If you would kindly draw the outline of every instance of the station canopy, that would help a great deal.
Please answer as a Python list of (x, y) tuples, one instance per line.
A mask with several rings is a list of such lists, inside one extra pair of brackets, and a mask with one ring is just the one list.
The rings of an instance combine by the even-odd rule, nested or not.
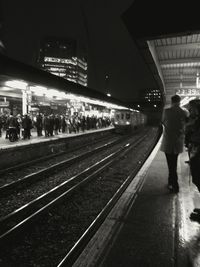
[[(193, 98), (200, 97), (200, 83), (199, 79), (200, 75), (200, 29), (198, 9), (192, 3), (184, 5), (182, 1), (172, 1), (162, 2), (157, 0), (153, 1), (136, 0), (128, 10), (123, 15), (123, 19), (146, 63), (150, 68), (153, 75), (156, 80), (159, 87), (164, 96), (166, 105), (170, 104), (171, 95), (178, 94), (182, 97), (182, 105), (186, 104)], [(190, 15), (191, 19), (187, 16)]]
[(111, 97), (89, 88), (56, 76), (52, 74), (25, 64), (18, 62), (3, 55), (0, 55), (0, 97), (11, 97), (17, 99), (22, 99), (24, 93), (32, 96), (36, 96), (41, 101), (39, 104), (43, 105), (42, 100), (44, 96), (52, 101), (58, 105), (65, 105), (67, 100), (86, 103), (104, 107), (110, 109), (131, 109), (120, 101)]

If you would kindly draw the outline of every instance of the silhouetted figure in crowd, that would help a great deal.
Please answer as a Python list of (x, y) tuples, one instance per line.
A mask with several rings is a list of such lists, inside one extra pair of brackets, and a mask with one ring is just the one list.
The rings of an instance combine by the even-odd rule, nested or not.
[(44, 124), (45, 137), (49, 137), (50, 135), (50, 121), (49, 117), (50, 116), (44, 115), (43, 126)]
[(86, 120), (85, 116), (82, 116), (81, 121), (81, 130), (84, 132), (86, 128)]
[(52, 113), (49, 117), (49, 132), (50, 136), (53, 136), (54, 124), (54, 117)]
[(42, 136), (43, 123), (43, 119), (41, 114), (40, 113), (36, 116), (36, 120), (35, 125), (37, 130), (37, 134), (38, 136)]
[(31, 129), (33, 128), (32, 124), (32, 120), (30, 118), (26, 113), (22, 119), (22, 128), (24, 129), (23, 138), (24, 139), (28, 138), (29, 139), (30, 139), (31, 133)]
[[(190, 169), (193, 183), (197, 188), (200, 193), (200, 99), (194, 99), (189, 102), (189, 111), (190, 113), (189, 120), (186, 126), (186, 133), (185, 144), (188, 149), (189, 161)], [(199, 208), (195, 208), (191, 214), (190, 217), (191, 219), (196, 221), (200, 223), (200, 210)]]
[(18, 130), (20, 126), (18, 121), (16, 117), (11, 114), (10, 114), (7, 119), (6, 122), (6, 139), (10, 138), (9, 137), (9, 134), (12, 130), (12, 132), (16, 132), (17, 139), (18, 137)]
[(22, 127), (22, 118), (20, 114), (18, 114), (16, 118), (17, 120), (17, 130), (18, 138), (20, 138), (20, 130)]
[(1, 138), (2, 134), (3, 120), (1, 116), (0, 115), (0, 136)]
[(181, 108), (180, 105), (181, 98), (177, 95), (171, 96), (171, 107), (164, 110), (162, 121), (164, 127), (163, 138), (160, 150), (165, 153), (169, 171), (168, 178), (168, 189), (172, 192), (177, 193), (179, 192), (179, 188), (177, 170), (177, 163), (178, 155), (183, 152), (184, 143), (185, 137), (185, 126), (187, 119), (188, 115), (187, 111)]
[(58, 132), (60, 128), (60, 120), (58, 115), (56, 115), (54, 119), (54, 125), (55, 135), (58, 135)]
[(87, 130), (91, 129), (90, 128), (90, 120), (89, 115), (87, 115), (86, 120)]
[(61, 118), (61, 125), (62, 133), (65, 133), (67, 124), (66, 123), (65, 116), (62, 115)]
[(65, 120), (66, 122), (66, 131), (67, 133), (71, 133), (71, 122), (69, 116), (66, 116)]

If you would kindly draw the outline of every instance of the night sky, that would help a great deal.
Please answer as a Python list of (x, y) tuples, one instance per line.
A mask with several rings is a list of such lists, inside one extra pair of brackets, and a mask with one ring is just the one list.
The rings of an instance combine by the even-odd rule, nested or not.
[[(108, 90), (112, 96), (128, 102), (135, 101), (140, 90), (155, 87), (156, 85), (151, 73), (139, 53), (134, 42), (123, 21), (121, 16), (132, 4), (134, 0), (83, 0), (81, 5), (81, 0), (57, 0), (59, 1), (45, 0), (20, 0), (16, 1), (10, 0), (1, 0), (3, 23), (3, 38), (8, 56), (30, 65), (35, 65), (37, 59), (40, 39), (47, 35), (77, 39), (85, 44), (88, 52), (89, 80), (89, 87), (93, 88), (102, 92), (107, 92), (105, 79), (106, 73), (109, 77), (108, 84)], [(135, 27), (140, 27), (140, 21)]]

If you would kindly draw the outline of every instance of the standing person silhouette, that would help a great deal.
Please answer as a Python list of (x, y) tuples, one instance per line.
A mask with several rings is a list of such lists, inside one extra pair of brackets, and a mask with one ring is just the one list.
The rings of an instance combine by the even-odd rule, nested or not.
[[(188, 148), (189, 162), (192, 179), (193, 184), (197, 187), (197, 188), (200, 193), (200, 99), (194, 99), (189, 102), (189, 111), (190, 113), (189, 120), (186, 126), (186, 137), (185, 135), (186, 143), (186, 147)], [(191, 214), (190, 215), (190, 219), (196, 221), (200, 224), (200, 208), (195, 208)]]
[(170, 192), (177, 193), (179, 192), (179, 188), (177, 170), (177, 163), (178, 155), (183, 152), (184, 143), (185, 139), (185, 126), (187, 119), (188, 115), (189, 115), (187, 111), (181, 108), (180, 105), (181, 98), (178, 94), (171, 97), (171, 107), (164, 110), (163, 115), (162, 121), (163, 125), (163, 137), (161, 145), (160, 150), (164, 152), (166, 157), (169, 172), (168, 177), (168, 188)]

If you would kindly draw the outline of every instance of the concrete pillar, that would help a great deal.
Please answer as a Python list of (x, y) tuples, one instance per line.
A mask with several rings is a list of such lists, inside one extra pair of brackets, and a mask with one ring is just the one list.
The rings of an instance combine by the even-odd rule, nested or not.
[(30, 105), (31, 101), (32, 98), (31, 93), (29, 86), (26, 87), (26, 88), (22, 90), (22, 113), (23, 115), (29, 113), (30, 109)]
[(199, 73), (197, 73), (196, 78), (196, 88), (199, 88)]
[(22, 115), (27, 114), (27, 110), (28, 112), (27, 107), (27, 101), (28, 103), (27, 98), (27, 94), (26, 89), (23, 89), (22, 92)]

